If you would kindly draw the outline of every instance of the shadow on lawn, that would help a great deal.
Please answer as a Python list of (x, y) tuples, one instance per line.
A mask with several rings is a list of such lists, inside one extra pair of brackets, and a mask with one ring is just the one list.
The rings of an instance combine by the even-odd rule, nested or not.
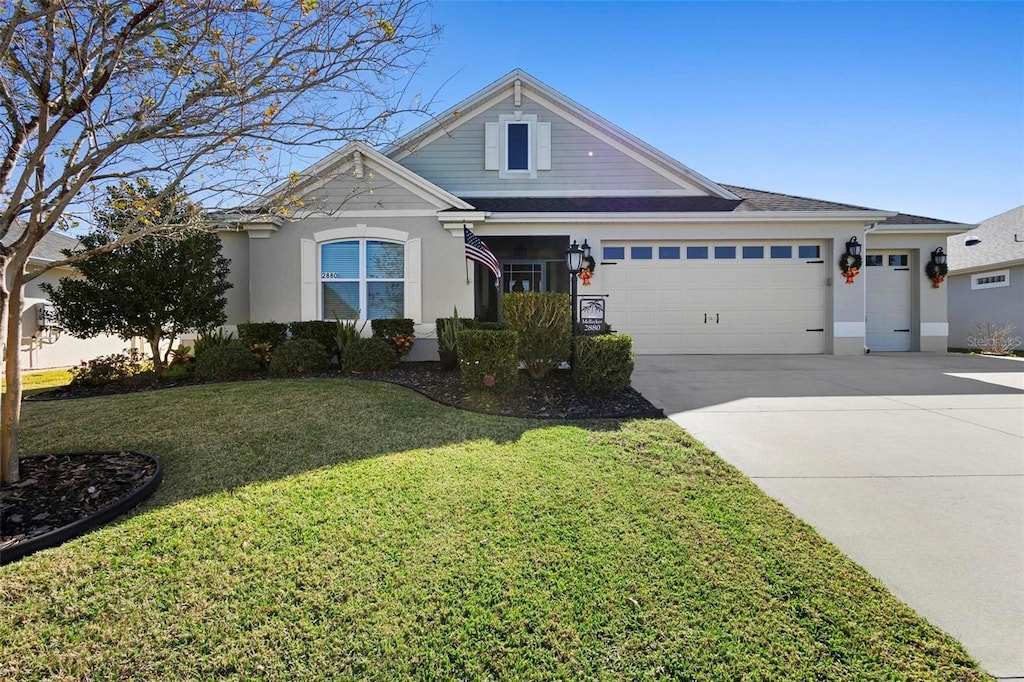
[(117, 450), (136, 450), (154, 455), (164, 463), (164, 482), (154, 496), (138, 508), (142, 511), (256, 483), (272, 481), (327, 467), (420, 449), (470, 445), (475, 441), (506, 443), (519, 441), (526, 432), (567, 425), (594, 431), (616, 430), (629, 419), (610, 419), (567, 422), (506, 417), (471, 412), (438, 404), (410, 389), (391, 384), (339, 379), (294, 379), (215, 384), (104, 397), (25, 404), (22, 440), (22, 455)]

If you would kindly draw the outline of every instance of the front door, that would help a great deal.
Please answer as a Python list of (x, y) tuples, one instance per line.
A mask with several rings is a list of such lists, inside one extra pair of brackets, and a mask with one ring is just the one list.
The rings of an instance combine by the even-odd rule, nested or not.
[(504, 293), (517, 292), (547, 292), (546, 269), (544, 261), (525, 261), (506, 261), (502, 263), (502, 283)]

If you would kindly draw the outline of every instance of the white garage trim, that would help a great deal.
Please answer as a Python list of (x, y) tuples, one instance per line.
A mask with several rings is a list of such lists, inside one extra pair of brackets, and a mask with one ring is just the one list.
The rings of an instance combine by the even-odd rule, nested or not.
[(865, 334), (865, 322), (835, 322), (833, 326), (834, 328), (833, 334), (835, 338), (863, 338)]

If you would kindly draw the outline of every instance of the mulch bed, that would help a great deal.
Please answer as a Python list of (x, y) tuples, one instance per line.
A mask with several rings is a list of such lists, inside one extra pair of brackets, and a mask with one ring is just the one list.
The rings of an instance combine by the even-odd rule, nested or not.
[(157, 464), (152, 458), (133, 452), (70, 454), (25, 457), (20, 460), (20, 482), (0, 488), (0, 553), (25, 541), (66, 526), (95, 514), (135, 492), (156, 473)]
[[(21, 459), (21, 482), (0, 489), (0, 551), (83, 519), (130, 495), (152, 476), (156, 467), (152, 459), (136, 453), (124, 452), (25, 457)], [(404, 386), (440, 403), (467, 410), (524, 418), (573, 420), (612, 418), (663, 418), (664, 414), (631, 387), (605, 397), (579, 395), (574, 388), (568, 371), (554, 371), (543, 379), (531, 381), (524, 376), (515, 392), (503, 396), (465, 390), (459, 371), (443, 371), (438, 362), (404, 362), (385, 372), (359, 376), (330, 373), (317, 376), (383, 381)], [(179, 381), (175, 383), (148, 385), (109, 385), (91, 388), (63, 387), (26, 397), (32, 401), (71, 399), (155, 390), (196, 384), (200, 382)]]
[(541, 380), (529, 380), (524, 373), (516, 390), (504, 396), (476, 392), (470, 393), (463, 384), (459, 371), (443, 371), (437, 362), (401, 363), (391, 370), (367, 377), (408, 387), (438, 402), (463, 409), (501, 415), (528, 418), (575, 420), (609, 418), (664, 418), (664, 413), (631, 387), (604, 397), (579, 394), (573, 387), (569, 371), (553, 371)]

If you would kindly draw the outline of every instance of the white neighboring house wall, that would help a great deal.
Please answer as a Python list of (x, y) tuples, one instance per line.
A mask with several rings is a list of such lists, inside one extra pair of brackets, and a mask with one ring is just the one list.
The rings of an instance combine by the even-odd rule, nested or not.
[[(56, 285), (61, 277), (76, 277), (77, 271), (70, 267), (61, 267), (48, 270), (26, 284), (22, 315), (21, 364), (23, 370), (49, 369), (74, 366), (102, 355), (121, 352), (132, 347), (134, 343), (116, 337), (104, 335), (88, 339), (79, 338), (41, 323), (41, 310), (48, 302), (47, 295), (39, 286), (45, 283)], [(72, 237), (52, 232), (45, 235), (35, 248), (27, 264), (30, 273), (39, 271), (48, 264), (63, 258), (62, 250), (74, 249), (78, 242)], [(15, 239), (21, 231), (21, 225), (16, 222), (4, 239)], [(141, 350), (144, 346), (136, 339), (133, 346)]]
[(74, 276), (74, 271), (69, 268), (54, 268), (26, 284), (24, 309), (22, 314), (23, 332), (21, 348), (22, 369), (28, 370), (58, 368), (74, 366), (100, 356), (121, 352), (133, 347), (143, 350), (140, 340), (126, 341), (117, 337), (105, 335), (87, 339), (72, 336), (64, 331), (45, 327), (40, 324), (40, 308), (48, 304), (45, 292), (39, 286), (44, 283), (56, 284), (60, 278)]

